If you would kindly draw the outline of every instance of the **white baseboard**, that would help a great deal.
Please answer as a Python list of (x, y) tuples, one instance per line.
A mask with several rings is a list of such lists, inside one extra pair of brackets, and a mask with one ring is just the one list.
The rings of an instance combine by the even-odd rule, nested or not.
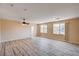
[[(22, 40), (20, 39), (12, 39), (10, 40), (6, 40), (2, 41), (1, 39), (0, 44), (2, 42), (6, 42), (16, 40)], [(27, 39), (31, 37), (26, 37), (28, 38), (24, 38), (22, 39)]]

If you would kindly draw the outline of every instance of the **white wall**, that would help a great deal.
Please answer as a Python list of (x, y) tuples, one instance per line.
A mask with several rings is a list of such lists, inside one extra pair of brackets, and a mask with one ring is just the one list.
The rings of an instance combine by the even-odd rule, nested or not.
[(32, 38), (36, 36), (37, 30), (37, 25), (35, 24), (34, 23), (31, 27), (31, 34)]
[(31, 26), (29, 25), (24, 25), (26, 26), (22, 25), (23, 24), (15, 21), (6, 20), (2, 20), (1, 23), (2, 23), (1, 26), (2, 33), (1, 36), (2, 34), (1, 38), (3, 38), (1, 40), (2, 42), (7, 41), (13, 40), (22, 39), (26, 38), (31, 37)]

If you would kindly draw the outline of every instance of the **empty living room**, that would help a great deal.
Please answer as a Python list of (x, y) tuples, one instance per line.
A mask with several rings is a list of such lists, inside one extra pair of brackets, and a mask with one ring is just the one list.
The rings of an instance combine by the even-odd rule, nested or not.
[(0, 3), (0, 56), (79, 56), (79, 3)]

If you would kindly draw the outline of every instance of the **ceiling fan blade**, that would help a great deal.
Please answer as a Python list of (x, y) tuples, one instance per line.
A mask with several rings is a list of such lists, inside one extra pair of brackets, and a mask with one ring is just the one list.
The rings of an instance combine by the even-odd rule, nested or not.
[(21, 23), (29, 25), (30, 23), (23, 22)]
[(31, 23), (24, 23), (28, 25)]

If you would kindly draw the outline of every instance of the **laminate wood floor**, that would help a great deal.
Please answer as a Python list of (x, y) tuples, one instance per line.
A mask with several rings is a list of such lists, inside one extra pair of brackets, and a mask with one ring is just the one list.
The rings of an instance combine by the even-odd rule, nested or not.
[(37, 38), (33, 38), (35, 39), (29, 39), (15, 40), (6, 42), (0, 43), (0, 56), (79, 56), (79, 46), (77, 45), (72, 44), (64, 42), (54, 40), (46, 39), (42, 38), (44, 39)]

